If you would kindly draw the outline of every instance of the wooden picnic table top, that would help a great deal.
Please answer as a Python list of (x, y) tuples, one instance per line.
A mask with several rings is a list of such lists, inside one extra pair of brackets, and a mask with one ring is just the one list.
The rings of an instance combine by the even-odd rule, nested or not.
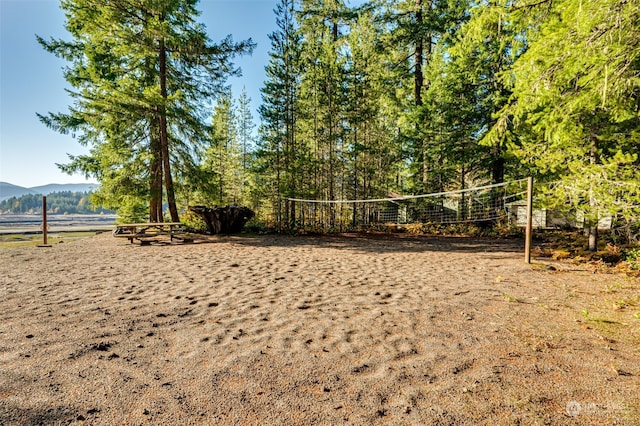
[(167, 227), (165, 226), (173, 227), (185, 225), (180, 222), (148, 222), (146, 223), (141, 223), (119, 224), (115, 226), (122, 228), (128, 228), (149, 227)]

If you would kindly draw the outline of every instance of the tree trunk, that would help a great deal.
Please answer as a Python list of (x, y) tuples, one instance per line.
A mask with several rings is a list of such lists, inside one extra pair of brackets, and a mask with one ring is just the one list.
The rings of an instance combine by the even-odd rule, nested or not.
[(504, 183), (504, 175), (505, 161), (503, 155), (499, 146), (495, 146), (493, 150), (492, 169), (492, 184)]
[[(467, 199), (465, 194), (464, 191), (461, 195), (461, 204), (460, 202), (461, 209), (460, 207), (461, 219), (463, 221), (467, 219)], [(461, 189), (465, 189), (466, 183), (466, 170), (464, 164), (463, 164), (461, 168)]]
[(158, 132), (158, 126), (154, 123), (151, 127), (151, 142), (150, 147), (152, 158), (150, 169), (151, 178), (150, 179), (150, 207), (149, 222), (163, 222), (163, 211), (162, 207), (163, 201), (163, 196), (162, 192), (163, 184), (162, 161), (162, 154), (160, 138)]
[[(289, 85), (286, 96), (286, 130), (287, 134), (286, 136), (288, 147), (288, 165), (291, 188), (291, 196), (297, 197), (298, 193), (298, 188), (297, 181), (300, 176), (299, 175), (298, 161), (296, 161), (297, 153), (295, 130), (294, 122), (295, 118), (295, 113), (294, 109), (295, 101), (294, 88)], [(296, 205), (293, 201), (290, 206), (290, 220), (292, 224), (295, 224), (296, 218)]]
[(168, 98), (166, 85), (167, 75), (166, 52), (165, 42), (161, 39), (159, 49), (159, 71), (160, 87), (162, 102), (159, 109), (160, 115), (160, 136), (165, 183), (168, 205), (172, 222), (179, 222), (179, 216), (176, 204), (174, 187), (171, 170), (167, 123), (165, 100)]
[(282, 214), (282, 208), (281, 185), (282, 178), (281, 161), (281, 141), (278, 139), (276, 149), (276, 182), (274, 194), (277, 198), (276, 199), (276, 220), (280, 233), (284, 230)]
[(226, 165), (225, 161), (226, 147), (226, 142), (221, 139), (218, 143), (218, 200), (219, 204), (223, 204), (224, 202), (225, 179), (226, 173)]
[[(152, 157), (150, 165), (150, 192), (149, 215), (149, 222), (163, 222), (163, 181), (162, 158), (162, 151), (159, 130), (160, 132), (159, 119), (158, 114), (154, 114), (149, 117), (149, 122), (150, 144), (149, 149)], [(148, 70), (148, 75), (152, 76), (154, 72), (153, 60), (148, 59), (145, 64)], [(146, 79), (146, 84), (153, 85), (156, 79), (151, 77)]]
[[(415, 0), (416, 15), (416, 24), (419, 34), (415, 40), (414, 71), (414, 105), (419, 108), (423, 105), (422, 95), (424, 84), (423, 66), (425, 62), (424, 39), (421, 35), (424, 17), (423, 12), (423, 0)], [(420, 139), (419, 144), (419, 149), (418, 160), (420, 168), (420, 175), (421, 191), (425, 191), (429, 175), (429, 161), (427, 152), (428, 142), (425, 136), (421, 134), (420, 124), (416, 123), (416, 133)]]
[[(422, 90), (424, 79), (422, 69), (424, 58), (424, 45), (423, 47), (424, 39), (420, 35), (416, 40), (415, 59), (414, 80), (414, 84), (415, 106), (423, 106), (422, 95)], [(416, 0), (416, 24), (420, 30), (423, 23), (422, 0)]]
[(594, 252), (598, 251), (597, 250), (598, 234), (598, 230), (597, 221), (595, 221), (595, 223), (592, 222), (589, 227), (588, 232), (588, 247), (589, 251)]
[[(423, 106), (422, 94), (424, 78), (422, 70), (424, 55), (424, 49), (423, 40), (420, 35), (416, 40), (415, 54), (414, 83), (414, 100), (416, 108)], [(416, 122), (416, 131), (417, 135), (420, 139), (420, 152), (418, 158), (420, 166), (420, 180), (421, 186), (420, 190), (424, 192), (427, 184), (428, 176), (427, 142), (425, 137), (420, 132), (420, 125)], [(421, 27), (423, 22), (422, 4), (422, 0), (416, 0), (416, 26)]]
[[(598, 232), (598, 216), (596, 211), (595, 218), (588, 221), (588, 250), (592, 252), (597, 252)], [(597, 152), (598, 146), (596, 138), (592, 136), (592, 141), (590, 149), (590, 164), (593, 165), (597, 164)], [(593, 178), (590, 182), (589, 199), (589, 204), (592, 215), (597, 208), (597, 204), (593, 192)]]

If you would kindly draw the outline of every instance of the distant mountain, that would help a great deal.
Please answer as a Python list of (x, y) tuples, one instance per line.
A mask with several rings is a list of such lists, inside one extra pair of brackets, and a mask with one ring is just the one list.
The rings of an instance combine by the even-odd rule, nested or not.
[(89, 192), (93, 190), (98, 188), (99, 184), (50, 184), (46, 185), (34, 187), (29, 188), (30, 191), (44, 195), (47, 195), (53, 192), (61, 192), (65, 191), (78, 192)]
[(89, 184), (85, 183), (81, 184), (51, 184), (29, 188), (22, 187), (5, 182), (0, 182), (0, 201), (13, 197), (19, 197), (28, 194), (38, 194), (47, 195), (53, 192), (61, 192), (65, 191), (78, 192), (88, 192), (98, 188), (99, 184)]
[(13, 197), (19, 197), (26, 194), (35, 194), (37, 193), (28, 188), (22, 187), (5, 182), (0, 182), (0, 200), (4, 200)]

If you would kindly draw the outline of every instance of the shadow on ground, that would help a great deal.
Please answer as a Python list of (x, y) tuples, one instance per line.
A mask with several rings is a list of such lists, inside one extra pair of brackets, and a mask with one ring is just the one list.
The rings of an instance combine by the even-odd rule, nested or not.
[(501, 239), (473, 237), (449, 237), (417, 236), (402, 234), (394, 234), (388, 235), (344, 233), (340, 234), (321, 236), (295, 236), (267, 235), (261, 236), (243, 235), (219, 237), (217, 241), (224, 240), (248, 246), (268, 247), (295, 246), (308, 246), (376, 253), (388, 253), (453, 252), (488, 253), (514, 253), (523, 252), (524, 243), (523, 239)]

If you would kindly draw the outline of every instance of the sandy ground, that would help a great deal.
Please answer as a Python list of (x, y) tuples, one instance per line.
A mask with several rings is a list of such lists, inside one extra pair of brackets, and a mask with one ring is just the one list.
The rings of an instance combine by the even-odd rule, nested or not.
[(383, 237), (215, 237), (192, 244), (158, 244), (143, 247), (105, 234), (48, 248), (0, 249), (0, 425), (61, 424), (186, 424), (319, 425), (598, 424), (640, 424), (640, 280), (619, 275), (596, 274), (584, 267), (554, 262), (555, 270), (525, 265), (520, 241)]

